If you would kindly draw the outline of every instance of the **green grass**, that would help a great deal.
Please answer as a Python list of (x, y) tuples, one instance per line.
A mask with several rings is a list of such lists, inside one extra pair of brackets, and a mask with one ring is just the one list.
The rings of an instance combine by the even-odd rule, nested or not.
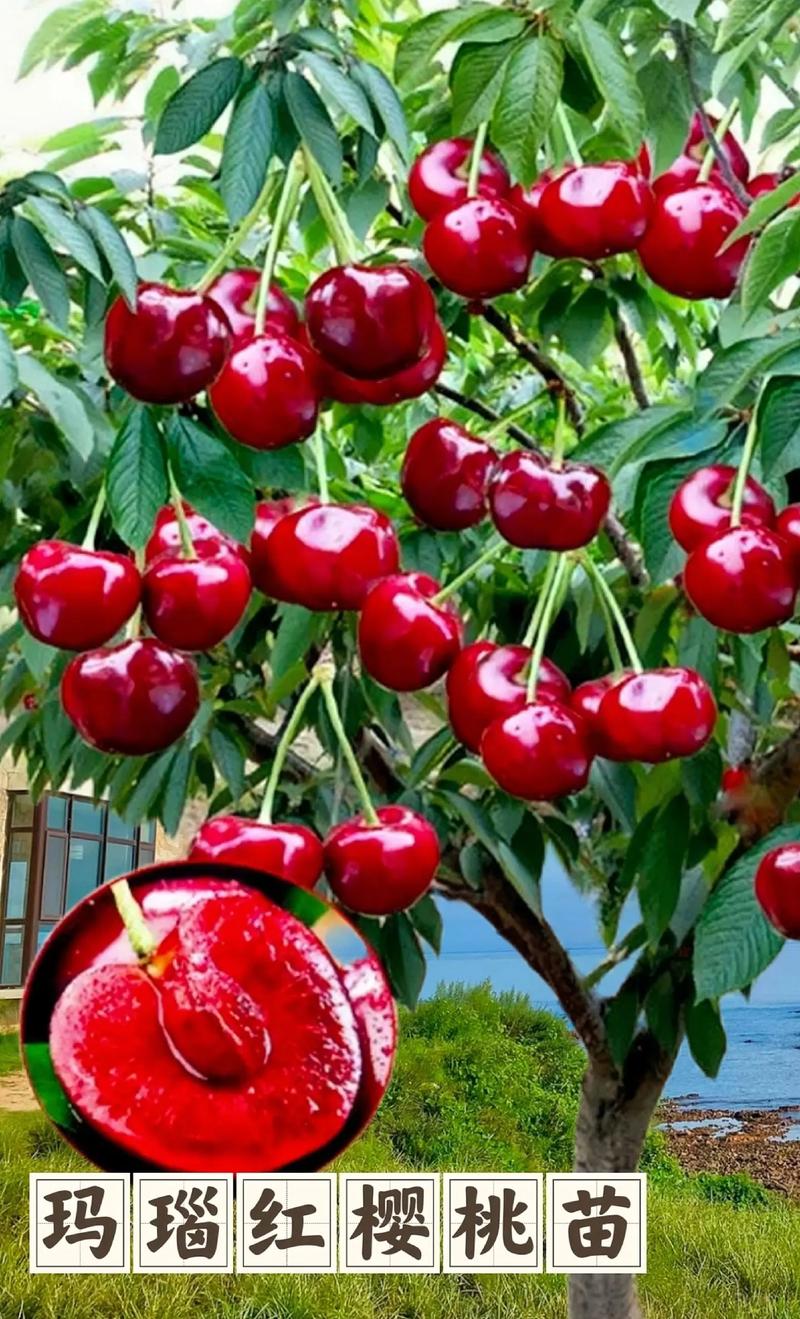
[(20, 1071), (21, 1065), (18, 1032), (14, 1030), (0, 1032), (0, 1076)]
[[(451, 1170), (556, 1169), (567, 1165), (581, 1066), (581, 1054), (563, 1026), (550, 1015), (533, 1009), (520, 996), (494, 996), (487, 990), (450, 989), (405, 1018), (398, 1066), (389, 1096), (372, 1128), (336, 1165), (339, 1171), (415, 1170), (425, 1166)], [(564, 1279), (552, 1277), (219, 1277), (29, 1277), (27, 1270), (28, 1172), (74, 1170), (85, 1166), (39, 1114), (0, 1114), (0, 1319), (275, 1319), (564, 1319)], [(650, 1175), (649, 1273), (641, 1283), (647, 1319), (800, 1319), (800, 1211), (744, 1177), (684, 1176), (657, 1132), (649, 1139), (644, 1164)]]

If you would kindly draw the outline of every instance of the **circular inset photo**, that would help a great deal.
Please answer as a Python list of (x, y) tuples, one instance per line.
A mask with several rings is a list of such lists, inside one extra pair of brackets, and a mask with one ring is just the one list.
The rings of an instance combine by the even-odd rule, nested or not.
[(24, 991), (20, 1024), (23, 1057), (35, 1095), (64, 1138), (101, 1169), (112, 1171), (309, 1171), (324, 1167), (362, 1131), (375, 1114), (388, 1085), (396, 1047), (396, 1009), (382, 966), (356, 928), (343, 915), (314, 894), (255, 870), (204, 861), (157, 864), (102, 886), (74, 907), (51, 933), (32, 966)]

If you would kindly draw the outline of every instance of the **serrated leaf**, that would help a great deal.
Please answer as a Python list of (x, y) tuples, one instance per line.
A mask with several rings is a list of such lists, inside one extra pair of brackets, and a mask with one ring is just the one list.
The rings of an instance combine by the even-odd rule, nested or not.
[(28, 198), (28, 207), (40, 221), (51, 239), (65, 248), (80, 266), (98, 280), (103, 283), (103, 272), (95, 245), (85, 230), (55, 202), (46, 197)]
[(192, 750), (185, 739), (179, 746), (171, 763), (162, 795), (159, 816), (166, 832), (170, 837), (177, 834), (186, 804), (192, 763)]
[(756, 26), (763, 15), (770, 8), (771, 0), (729, 0), (727, 11), (719, 25), (713, 49), (715, 53), (719, 53), (744, 32), (749, 32)]
[(79, 0), (79, 2), (60, 7), (48, 14), (29, 39), (22, 56), (18, 77), (22, 78), (26, 76), (39, 64), (47, 59), (69, 33), (93, 15), (102, 12), (106, 0)]
[(778, 376), (767, 382), (759, 404), (758, 415), (758, 434), (757, 447), (760, 458), (763, 477), (770, 480), (783, 476), (800, 465), (800, 380)]
[(225, 532), (243, 542), (247, 540), (252, 530), (254, 517), (254, 494), (251, 481), (237, 460), (232, 450), (224, 441), (186, 417), (173, 416), (168, 431), (169, 449), (178, 485), (186, 499), (204, 516)]
[(388, 917), (381, 930), (379, 951), (396, 997), (409, 1008), (415, 1008), (425, 979), (426, 963), (419, 939), (409, 918), (404, 912)]
[(242, 79), (244, 69), (240, 59), (228, 56), (217, 59), (194, 74), (174, 94), (165, 105), (159, 120), (154, 147), (155, 154), (171, 154), (188, 148), (209, 132), (235, 95)]
[(603, 26), (580, 11), (575, 17), (575, 26), (582, 51), (593, 77), (607, 104), (611, 118), (633, 154), (637, 151), (645, 134), (646, 124), (643, 101), (637, 81), (633, 64), (615, 37)]
[(596, 758), (589, 773), (591, 786), (619, 822), (628, 832), (632, 832), (636, 823), (635, 798), (636, 790), (636, 779), (629, 766)]
[(430, 62), (443, 45), (463, 26), (469, 15), (479, 16), (489, 12), (490, 6), (483, 4), (473, 4), (442, 10), (425, 15), (405, 31), (397, 48), (395, 59), (395, 77), (399, 85), (417, 85), (429, 75)]
[(135, 262), (125, 239), (113, 220), (97, 207), (88, 206), (81, 211), (81, 221), (91, 232), (98, 247), (108, 263), (113, 277), (130, 308), (135, 308), (138, 278)]
[(92, 452), (95, 441), (94, 429), (84, 404), (76, 393), (49, 371), (43, 363), (29, 354), (18, 353), (17, 362), (20, 384), (36, 396), (80, 458), (87, 459)]
[(459, 51), (452, 68), (450, 81), (452, 97), (452, 125), (455, 133), (468, 133), (490, 118), (500, 93), (507, 65), (515, 46), (515, 42), (503, 42), (498, 44), (478, 45), (465, 44)]
[(323, 94), (330, 98), (335, 105), (368, 133), (375, 134), (375, 122), (368, 100), (361, 87), (332, 60), (313, 52), (305, 52), (302, 56), (302, 62), (313, 75)]
[(230, 220), (236, 224), (245, 217), (252, 208), (263, 189), (274, 144), (275, 124), (271, 98), (263, 82), (257, 79), (236, 103), (225, 138), (220, 167), (220, 191)]
[(341, 142), (323, 102), (311, 84), (300, 74), (290, 71), (284, 77), (284, 96), (290, 115), (301, 138), (335, 187), (341, 184), (343, 162)]
[(700, 4), (700, 0), (655, 0), (658, 9), (667, 16), (693, 25), (693, 21)]
[(505, 68), (502, 85), (492, 118), (492, 138), (514, 173), (523, 184), (530, 184), (537, 172), (537, 153), (549, 127), (558, 101), (563, 79), (563, 49), (560, 43), (547, 35), (534, 40), (528, 40), (514, 50)]
[(769, 192), (755, 199), (742, 221), (726, 238), (720, 249), (723, 252), (740, 239), (759, 230), (772, 218), (791, 204), (800, 193), (800, 174), (794, 174)]
[(15, 253), (29, 283), (48, 315), (59, 328), (68, 329), (70, 306), (69, 287), (65, 276), (49, 245), (37, 227), (20, 215), (16, 215), (13, 220), (12, 237)]
[(11, 343), (5, 331), (0, 327), (0, 403), (4, 403), (17, 386), (19, 379), (17, 360)]
[(416, 749), (410, 766), (406, 784), (407, 788), (412, 789), (420, 785), (443, 759), (455, 743), (450, 727), (446, 725), (438, 730)]
[(697, 670), (707, 681), (712, 682), (715, 674), (719, 643), (719, 632), (700, 615), (690, 618), (680, 637), (678, 654), (680, 664)]
[(143, 548), (152, 532), (155, 516), (168, 497), (168, 481), (163, 444), (152, 414), (143, 405), (135, 405), (117, 435), (108, 460), (106, 483), (109, 511), (115, 528), (125, 543), (135, 549)]
[(395, 146), (404, 162), (409, 160), (411, 153), (411, 141), (403, 107), (395, 89), (390, 81), (380, 69), (366, 61), (360, 60), (352, 66), (352, 75), (364, 90), (374, 110), (381, 120), (386, 133)]
[(178, 751), (171, 746), (167, 751), (151, 759), (142, 773), (137, 776), (134, 789), (121, 811), (122, 816), (128, 823), (137, 824), (146, 819), (151, 818), (156, 802), (163, 789), (169, 784), (174, 764)]
[(641, 862), (638, 888), (641, 912), (650, 940), (656, 943), (669, 924), (677, 903), (689, 828), (689, 809), (685, 797), (677, 796), (672, 799), (655, 818), (644, 847)]
[(417, 932), (429, 945), (437, 955), (440, 954), (443, 929), (442, 916), (432, 894), (426, 894), (409, 909), (408, 916)]
[(716, 999), (729, 992), (746, 988), (769, 966), (783, 946), (783, 941), (765, 917), (756, 899), (754, 889), (755, 872), (762, 857), (777, 846), (800, 841), (800, 826), (786, 825), (775, 830), (748, 850), (746, 854), (725, 873), (710, 895), (696, 926), (693, 969), (698, 1000)]
[(693, 1058), (708, 1077), (716, 1077), (725, 1054), (727, 1043), (725, 1031), (720, 1017), (718, 1004), (705, 1000), (688, 1006), (685, 1012), (686, 1035)]
[[(800, 374), (800, 335), (790, 330), (759, 339), (743, 341), (716, 354), (704, 371), (700, 382), (699, 403), (708, 415), (735, 401), (742, 392), (763, 374), (774, 369), (779, 373)], [(790, 370), (785, 369), (790, 362)]]
[(209, 744), (212, 756), (224, 781), (229, 788), (233, 803), (238, 802), (243, 795), (245, 782), (245, 751), (241, 741), (230, 729), (220, 722), (216, 722), (212, 725), (209, 735)]
[(800, 263), (800, 209), (793, 208), (780, 215), (770, 223), (751, 248), (744, 270), (741, 295), (744, 312), (748, 316), (766, 301), (770, 293), (785, 280), (796, 274)]

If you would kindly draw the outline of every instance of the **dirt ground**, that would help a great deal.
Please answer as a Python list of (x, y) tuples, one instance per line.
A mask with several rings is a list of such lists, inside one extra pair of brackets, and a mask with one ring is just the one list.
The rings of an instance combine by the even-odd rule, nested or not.
[[(660, 1121), (664, 1124), (670, 1150), (686, 1170), (691, 1172), (746, 1173), (765, 1186), (800, 1200), (800, 1109), (752, 1110), (721, 1111), (710, 1109), (688, 1109), (666, 1102), (660, 1110)], [(703, 1125), (684, 1127), (687, 1123)]]

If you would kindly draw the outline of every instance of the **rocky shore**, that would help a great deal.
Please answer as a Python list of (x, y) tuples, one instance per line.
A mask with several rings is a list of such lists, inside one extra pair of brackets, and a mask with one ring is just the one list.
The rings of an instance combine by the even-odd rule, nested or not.
[(800, 1107), (729, 1110), (694, 1108), (679, 1101), (665, 1101), (659, 1111), (659, 1123), (665, 1132), (670, 1150), (686, 1170), (691, 1172), (746, 1173), (766, 1187), (800, 1200)]

